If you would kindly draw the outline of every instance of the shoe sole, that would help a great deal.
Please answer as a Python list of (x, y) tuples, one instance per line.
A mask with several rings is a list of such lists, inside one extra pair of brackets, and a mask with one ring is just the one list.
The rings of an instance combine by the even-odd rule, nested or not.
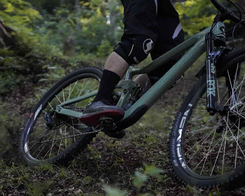
[(119, 139), (125, 138), (124, 137), (126, 134), (127, 133), (123, 130), (116, 132), (112, 132), (104, 131), (104, 132), (107, 136)]
[(118, 121), (122, 119), (124, 115), (124, 113), (120, 111), (110, 110), (106, 111), (103, 111), (103, 112), (86, 115), (81, 117), (80, 120), (83, 123), (88, 126), (96, 126), (100, 124), (99, 119), (104, 116), (112, 118), (114, 121)]

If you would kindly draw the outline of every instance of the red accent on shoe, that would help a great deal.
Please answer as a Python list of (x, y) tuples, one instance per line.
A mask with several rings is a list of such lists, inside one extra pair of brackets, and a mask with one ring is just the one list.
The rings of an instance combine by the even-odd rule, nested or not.
[(80, 118), (80, 121), (86, 125), (89, 126), (97, 126), (99, 123), (99, 118), (103, 116), (110, 117), (116, 121), (118, 121), (122, 119), (124, 115), (124, 113), (120, 111), (112, 110), (106, 110), (108, 111), (103, 111), (100, 113), (93, 114), (86, 116), (86, 115)]

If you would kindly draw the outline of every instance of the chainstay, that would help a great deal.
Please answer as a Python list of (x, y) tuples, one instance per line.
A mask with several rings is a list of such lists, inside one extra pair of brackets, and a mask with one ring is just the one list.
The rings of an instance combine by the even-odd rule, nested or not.
[(77, 134), (69, 136), (65, 136), (54, 139), (53, 139), (42, 141), (41, 142), (36, 140), (37, 141), (30, 142), (30, 144), (37, 142), (39, 143), (52, 142), (65, 139), (72, 138), (84, 135), (94, 134), (98, 133), (104, 129), (102, 128), (98, 129), (100, 130), (95, 130), (97, 129), (93, 127), (92, 128), (94, 131), (82, 133)]
[[(101, 128), (98, 126), (96, 127), (92, 127), (93, 131), (89, 132), (86, 132), (73, 135), (69, 136), (65, 136), (54, 139), (53, 139), (42, 141), (41, 142), (36, 140), (37, 141), (30, 142), (33, 143), (37, 142), (39, 143), (52, 142), (60, 140), (72, 138), (85, 135), (94, 134), (95, 134), (103, 130), (103, 128)], [(84, 111), (84, 108), (79, 107), (75, 107), (67, 106), (64, 108), (69, 109), (70, 109), (78, 111)], [(80, 132), (80, 131), (69, 124), (65, 124), (73, 128), (79, 132)], [(99, 128), (98, 129), (98, 130), (95, 129)], [(41, 139), (40, 137), (39, 141)]]

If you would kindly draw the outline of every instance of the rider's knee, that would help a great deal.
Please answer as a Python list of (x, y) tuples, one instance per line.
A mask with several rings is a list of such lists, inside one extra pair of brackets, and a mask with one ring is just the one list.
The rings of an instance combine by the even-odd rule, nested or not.
[(114, 51), (124, 59), (127, 63), (131, 65), (133, 64), (137, 64), (146, 59), (148, 55), (152, 50), (154, 47), (154, 43), (152, 39), (147, 36), (143, 35), (139, 35), (141, 36), (130, 36), (132, 37), (126, 36), (128, 37), (124, 36), (123, 37), (120, 43), (115, 47)]

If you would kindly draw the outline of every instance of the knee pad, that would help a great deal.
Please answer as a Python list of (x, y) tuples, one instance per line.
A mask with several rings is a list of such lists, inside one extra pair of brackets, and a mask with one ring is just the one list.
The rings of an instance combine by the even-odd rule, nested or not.
[(124, 59), (127, 63), (131, 65), (133, 64), (137, 64), (146, 59), (148, 55), (152, 50), (154, 47), (154, 43), (152, 39), (147, 36), (141, 35), (143, 36), (127, 37), (123, 37), (120, 43), (115, 47), (114, 51)]

